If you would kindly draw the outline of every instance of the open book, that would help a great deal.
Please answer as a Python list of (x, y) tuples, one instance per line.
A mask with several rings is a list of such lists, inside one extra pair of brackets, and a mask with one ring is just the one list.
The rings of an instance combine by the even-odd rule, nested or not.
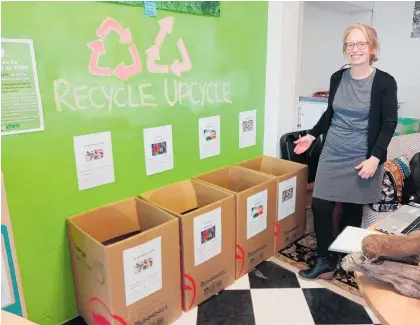
[(347, 226), (338, 236), (333, 243), (329, 246), (329, 251), (349, 254), (352, 253), (358, 252), (362, 250), (362, 242), (365, 237), (371, 234), (381, 234), (380, 232), (374, 231), (367, 229), (349, 226)]

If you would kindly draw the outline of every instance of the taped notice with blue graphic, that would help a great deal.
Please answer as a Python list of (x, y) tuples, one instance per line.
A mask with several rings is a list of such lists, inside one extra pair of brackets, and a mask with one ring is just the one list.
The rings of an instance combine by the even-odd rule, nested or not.
[(1, 293), (1, 304), (2, 310), (15, 314), (19, 316), (23, 317), (22, 307), (19, 292), (17, 281), (15, 266), (14, 266), (8, 230), (6, 225), (1, 225), (2, 244), (1, 251)]

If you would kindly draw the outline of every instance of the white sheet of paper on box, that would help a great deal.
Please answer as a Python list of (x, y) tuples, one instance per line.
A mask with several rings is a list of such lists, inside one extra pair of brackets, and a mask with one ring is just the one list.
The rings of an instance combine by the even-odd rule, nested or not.
[(295, 212), (296, 208), (296, 177), (293, 177), (288, 180), (279, 183), (278, 188), (279, 197), (278, 198), (278, 220), (282, 220)]
[(111, 137), (111, 131), (78, 136), (74, 136), (74, 148), (78, 182), (79, 190), (84, 190), (110, 183), (115, 182), (113, 155)]
[(239, 117), (239, 148), (244, 148), (256, 145), (256, 110), (252, 110), (250, 111), (246, 111), (240, 112)]
[(128, 306), (156, 292), (162, 288), (162, 271), (161, 236), (142, 244), (123, 251), (123, 264), (125, 288), (126, 304)]
[(199, 135), (200, 155), (200, 159), (203, 159), (218, 155), (220, 154), (220, 115), (204, 118), (199, 118)]
[(12, 287), (10, 282), (9, 284), (8, 274), (6, 270), (6, 266), (8, 266), (8, 263), (4, 260), (8, 258), (1, 251), (1, 308), (7, 307), (13, 303), (12, 292)]
[(249, 239), (263, 231), (267, 228), (267, 206), (268, 194), (267, 189), (251, 196), (247, 200), (247, 239)]
[(221, 212), (221, 207), (213, 210), (194, 218), (194, 242), (195, 264), (197, 266), (207, 261), (217, 255), (221, 253), (222, 245), (222, 235)]
[(174, 165), (173, 158), (173, 151), (172, 128), (171, 124), (166, 126), (144, 129), (144, 145), (146, 165), (146, 173), (148, 176), (169, 170), (173, 169)]

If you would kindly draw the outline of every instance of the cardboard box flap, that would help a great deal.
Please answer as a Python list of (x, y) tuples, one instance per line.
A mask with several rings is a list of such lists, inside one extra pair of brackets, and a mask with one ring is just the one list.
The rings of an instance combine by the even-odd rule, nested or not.
[(198, 205), (196, 194), (193, 185), (191, 181), (185, 181), (163, 187), (141, 194), (141, 197), (159, 206), (172, 211), (180, 214), (186, 211), (190, 210), (195, 209)]
[(210, 186), (191, 180), (181, 182), (170, 185), (145, 193), (141, 194), (141, 197), (163, 208), (179, 215), (184, 215), (188, 213), (204, 207), (225, 198), (230, 196), (230, 194), (220, 190), (217, 190)]
[(69, 222), (73, 223), (77, 228), (84, 232), (97, 241), (105, 245), (109, 245), (136, 235), (140, 233), (158, 226), (172, 220), (176, 220), (176, 218), (146, 202), (135, 198), (130, 198), (95, 209), (70, 218)]
[(135, 198), (117, 202), (83, 213), (73, 217), (69, 218), (69, 221), (75, 224), (80, 229), (96, 240), (101, 243), (108, 240), (140, 229), (137, 213)]
[(229, 190), (236, 193), (239, 193), (261, 184), (263, 184), (272, 179), (269, 175), (266, 175), (252, 172), (243, 168), (235, 167), (227, 167), (195, 177), (197, 179), (205, 182), (210, 183)]
[(240, 163), (237, 165), (253, 170), (258, 171), (276, 176), (282, 176), (300, 171), (301, 170), (307, 168), (307, 166), (286, 160), (271, 157), (267, 156), (260, 156), (260, 157)]
[(158, 227), (168, 222), (173, 221), (177, 222), (178, 219), (165, 211), (160, 209), (159, 208), (144, 200), (136, 199), (137, 215), (138, 213), (139, 219), (140, 229), (150, 229)]

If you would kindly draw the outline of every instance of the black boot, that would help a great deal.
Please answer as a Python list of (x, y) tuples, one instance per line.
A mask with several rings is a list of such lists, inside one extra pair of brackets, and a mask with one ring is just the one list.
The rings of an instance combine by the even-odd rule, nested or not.
[(298, 272), (298, 275), (303, 278), (308, 280), (321, 279), (331, 280), (333, 277), (336, 269), (337, 263), (337, 259), (331, 256), (326, 257), (317, 257), (314, 264), (310, 269)]
[(341, 262), (342, 260), (345, 256), (345, 254), (338, 254), (338, 259), (337, 268), (334, 276), (335, 278), (340, 280), (345, 278), (347, 276), (347, 272), (341, 267)]

